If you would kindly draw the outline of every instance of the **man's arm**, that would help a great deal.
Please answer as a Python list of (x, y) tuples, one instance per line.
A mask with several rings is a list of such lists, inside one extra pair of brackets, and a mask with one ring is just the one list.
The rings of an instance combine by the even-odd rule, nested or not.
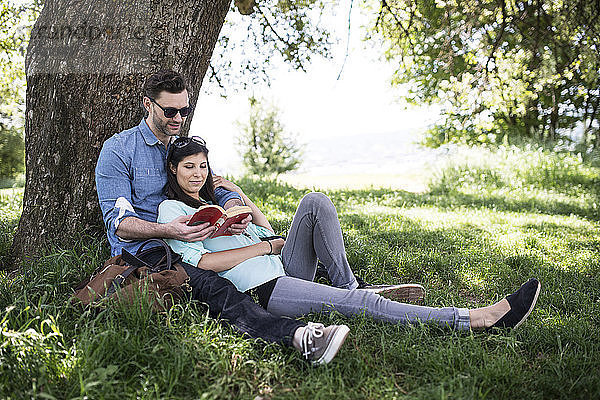
[(175, 239), (188, 242), (201, 241), (205, 239), (214, 232), (215, 227), (210, 225), (208, 222), (193, 226), (188, 226), (187, 223), (191, 216), (181, 216), (168, 223), (163, 224), (150, 222), (134, 217), (127, 217), (121, 221), (116, 232), (119, 237), (124, 239), (133, 240), (156, 238)]
[(241, 198), (233, 198), (229, 200), (222, 206), (222, 207), (227, 210), (229, 208), (236, 206), (240, 206), (244, 205), (243, 200), (242, 202)]
[[(133, 178), (130, 174), (129, 169), (129, 165), (131, 162), (131, 155), (126, 153), (129, 149), (121, 142), (119, 138), (113, 137), (104, 143), (98, 159), (95, 171), (96, 189), (103, 218), (109, 239), (119, 238), (117, 231), (122, 221), (127, 218), (140, 219), (132, 204), (131, 191), (132, 193), (131, 183)], [(121, 239), (129, 239), (121, 237)]]
[[(239, 205), (244, 205), (242, 200), (238, 193), (228, 190), (222, 187), (215, 187), (214, 190), (215, 196), (218, 204), (225, 209), (231, 208), (231, 207)], [(218, 176), (212, 171), (211, 171), (213, 178)]]
[(207, 228), (207, 225), (187, 226), (187, 219), (183, 217), (166, 224), (159, 224), (141, 219), (132, 205), (131, 188), (132, 178), (129, 172), (130, 156), (127, 152), (127, 148), (116, 139), (107, 141), (101, 151), (96, 168), (96, 187), (105, 225), (110, 239), (123, 241), (134, 240), (140, 240), (150, 238), (174, 238), (182, 240), (201, 240), (211, 234), (214, 228)]

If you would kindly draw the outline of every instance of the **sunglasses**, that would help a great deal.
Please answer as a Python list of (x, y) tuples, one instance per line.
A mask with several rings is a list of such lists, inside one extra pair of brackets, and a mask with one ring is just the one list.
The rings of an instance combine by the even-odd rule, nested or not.
[(172, 145), (177, 148), (180, 149), (184, 147), (193, 142), (198, 144), (206, 148), (206, 144), (205, 140), (200, 137), (196, 136), (192, 136), (190, 137), (179, 137), (172, 142)]
[(190, 106), (187, 106), (179, 109), (172, 107), (167, 107), (165, 108), (160, 105), (156, 100), (150, 97), (147, 97), (151, 100), (150, 101), (157, 105), (164, 113), (165, 118), (174, 118), (177, 114), (178, 113), (180, 114), (182, 118), (186, 117), (191, 113), (192, 109)]

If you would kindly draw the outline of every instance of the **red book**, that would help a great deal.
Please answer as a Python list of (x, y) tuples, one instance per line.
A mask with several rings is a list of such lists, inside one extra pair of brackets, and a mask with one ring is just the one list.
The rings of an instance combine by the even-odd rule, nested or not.
[(227, 228), (231, 225), (239, 222), (251, 214), (251, 208), (247, 206), (235, 206), (225, 210), (221, 207), (217, 205), (205, 205), (198, 208), (198, 209), (189, 220), (187, 224), (191, 226), (197, 225), (205, 222), (209, 222), (211, 226), (216, 226), (217, 228), (210, 238), (213, 238), (221, 236), (231, 236), (231, 233), (227, 232)]

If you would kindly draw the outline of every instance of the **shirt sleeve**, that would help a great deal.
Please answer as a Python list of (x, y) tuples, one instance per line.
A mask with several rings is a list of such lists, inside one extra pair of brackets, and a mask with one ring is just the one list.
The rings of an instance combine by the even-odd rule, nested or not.
[[(132, 216), (139, 218), (132, 205), (131, 195), (132, 191), (131, 187), (132, 177), (128, 168), (130, 157), (126, 153), (126, 146), (119, 146), (117, 138), (113, 138), (114, 140), (109, 139), (103, 146), (96, 166), (95, 173), (96, 188), (105, 226), (109, 234), (117, 237), (116, 232), (121, 221), (125, 218)], [(120, 238), (118, 238), (123, 241), (127, 241)]]
[(221, 187), (216, 187), (214, 190), (216, 199), (219, 206), (224, 207), (225, 203), (230, 200), (233, 199), (241, 199), (240, 195), (238, 193), (230, 191)]
[(260, 238), (272, 236), (274, 235), (274, 232), (264, 227), (254, 224), (252, 224), (253, 228), (254, 228), (257, 235)]
[[(241, 201), (241, 197), (238, 193), (230, 191), (221, 187), (217, 187), (213, 189), (215, 190), (214, 191), (218, 206), (224, 207), (225, 203), (230, 200), (233, 199), (240, 199)], [(215, 174), (214, 169), (213, 171), (211, 167), (211, 172), (214, 176)]]
[[(187, 242), (174, 239), (164, 239), (175, 253), (181, 255), (183, 261), (194, 266), (197, 266), (203, 254), (209, 253), (210, 251), (204, 248), (202, 241), (192, 242)], [(180, 202), (173, 200), (165, 200), (159, 205), (158, 212), (158, 223), (167, 223), (180, 216), (184, 215), (188, 215), (187, 211), (180, 205)]]

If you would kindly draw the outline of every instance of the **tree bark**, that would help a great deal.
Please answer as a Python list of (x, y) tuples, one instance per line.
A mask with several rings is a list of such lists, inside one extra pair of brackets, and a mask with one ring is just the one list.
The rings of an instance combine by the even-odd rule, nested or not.
[[(26, 182), (22, 214), (11, 250), (15, 259), (34, 257), (51, 245), (70, 246), (84, 235), (104, 231), (95, 188), (94, 169), (103, 142), (115, 133), (138, 124), (145, 114), (141, 104), (142, 83), (149, 74), (165, 68), (177, 70), (185, 76), (190, 87), (190, 103), (196, 104), (200, 87), (231, 0), (197, 0), (192, 2), (180, 0), (97, 0), (92, 2), (79, 0), (47, 0), (33, 30), (26, 58), (27, 88), (26, 113)], [(183, 132), (189, 130), (190, 117)]]

